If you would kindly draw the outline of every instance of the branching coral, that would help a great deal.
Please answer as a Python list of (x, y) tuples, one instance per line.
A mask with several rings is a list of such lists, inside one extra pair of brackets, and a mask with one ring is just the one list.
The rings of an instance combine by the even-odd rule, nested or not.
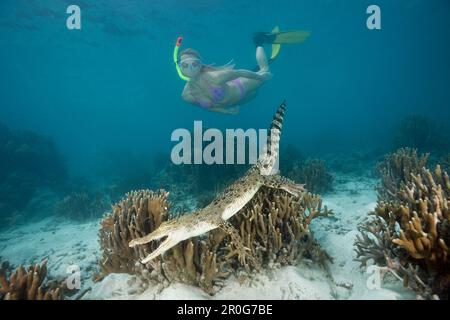
[[(245, 246), (251, 249), (252, 254), (256, 257), (260, 265), (264, 267), (277, 263), (283, 265), (294, 264), (300, 254), (311, 254), (305, 252), (312, 247), (306, 246), (312, 239), (309, 229), (309, 225), (312, 220), (318, 216), (327, 215), (331, 213), (327, 208), (322, 208), (320, 197), (309, 193), (305, 193), (302, 198), (298, 199), (282, 191), (276, 191), (269, 189), (262, 189), (252, 200), (247, 206), (242, 209), (232, 222), (239, 230), (241, 238), (245, 240)], [(231, 248), (227, 249), (232, 252)]]
[(383, 161), (378, 164), (377, 169), (381, 178), (381, 182), (377, 189), (378, 193), (378, 199), (381, 201), (387, 201), (396, 200), (398, 197), (397, 193), (402, 184), (410, 180), (411, 178), (411, 173), (416, 174), (421, 171), (421, 169), (427, 165), (429, 154), (423, 154), (418, 157), (417, 150), (409, 148), (401, 148), (395, 152), (387, 155)]
[(322, 263), (329, 258), (314, 241), (309, 231), (309, 224), (316, 217), (331, 213), (326, 207), (322, 208), (320, 197), (306, 192), (300, 199), (281, 191), (264, 188), (230, 221), (234, 228), (239, 231), (239, 235), (244, 241), (244, 245), (251, 250), (250, 256), (254, 257), (256, 264), (249, 265), (244, 261), (239, 260), (234, 242), (226, 233), (219, 229), (214, 230), (205, 236), (194, 238), (181, 242), (163, 255), (144, 265), (135, 262), (143, 258), (157, 247), (158, 242), (132, 248), (128, 248), (129, 241), (150, 233), (169, 218), (170, 205), (167, 200), (168, 193), (161, 191), (157, 193), (146, 190), (129, 193), (126, 198), (113, 207), (113, 213), (103, 219), (100, 238), (103, 255), (101, 266), (105, 274), (112, 272), (125, 272), (138, 274), (152, 280), (173, 282), (178, 281), (199, 286), (208, 293), (213, 294), (224, 280), (232, 273), (244, 269), (251, 271), (255, 266), (262, 267), (291, 264), (295, 263), (299, 256), (306, 256)]
[(146, 256), (158, 246), (157, 242), (132, 248), (128, 245), (130, 241), (150, 233), (159, 227), (161, 223), (168, 220), (170, 204), (167, 199), (169, 194), (162, 190), (155, 192), (148, 190), (141, 190), (128, 193), (125, 198), (113, 207), (113, 212), (103, 219), (100, 231), (100, 239), (103, 255), (100, 264), (104, 275), (113, 272), (124, 272), (142, 275), (150, 279), (161, 281), (181, 281), (186, 283), (199, 285), (208, 292), (212, 292), (214, 282), (228, 275), (226, 271), (221, 271), (224, 262), (218, 260), (217, 255), (218, 244), (223, 240), (224, 234), (218, 231), (211, 233), (208, 238), (204, 239), (197, 238), (180, 243), (163, 256), (158, 258), (144, 266), (137, 261)]
[(104, 274), (115, 272), (127, 272), (136, 273), (135, 266), (136, 260), (145, 257), (147, 251), (155, 248), (149, 245), (132, 248), (128, 245), (131, 240), (142, 236), (151, 232), (157, 228), (161, 223), (167, 219), (169, 204), (167, 200), (168, 193), (161, 190), (157, 193), (147, 190), (140, 190), (127, 193), (124, 199), (113, 206), (112, 213), (105, 217), (101, 223), (101, 228), (99, 232), (100, 239), (100, 243), (103, 253), (100, 265)]
[(411, 174), (412, 180), (402, 190), (402, 200), (407, 204), (401, 206), (396, 218), (399, 223), (401, 228), (399, 237), (393, 240), (394, 243), (404, 248), (414, 259), (423, 261), (425, 267), (432, 272), (442, 273), (445, 269), (450, 267), (449, 261), (450, 230), (449, 226), (450, 210), (450, 182), (448, 174), (442, 171), (438, 164), (433, 174), (429, 170), (423, 169), (420, 175)]
[(443, 170), (449, 172), (450, 170), (450, 153), (448, 153), (440, 158), (439, 162)]
[(433, 172), (423, 167), (418, 174), (410, 173), (410, 179), (400, 185), (396, 201), (384, 202), (379, 202), (374, 213), (374, 217), (359, 228), (362, 234), (355, 242), (358, 260), (364, 265), (372, 258), (377, 265), (386, 266), (398, 277), (403, 279), (406, 285), (417, 291), (420, 296), (431, 299), (435, 293), (441, 298), (448, 298), (450, 286), (450, 260), (449, 256), (450, 234), (449, 220), (450, 214), (450, 182), (448, 174), (438, 165)]
[(303, 164), (296, 164), (290, 172), (288, 172), (287, 176), (296, 181), (300, 181), (305, 184), (309, 191), (316, 193), (320, 193), (331, 190), (334, 177), (329, 173), (327, 169), (324, 161), (317, 159), (312, 159)]
[(40, 264), (42, 265), (37, 264), (28, 268), (27, 270), (21, 266), (14, 272), (11, 272), (8, 277), (7, 270), (3, 269), (0, 270), (0, 296), (5, 300), (59, 300), (62, 298), (61, 293), (61, 289), (58, 287), (51, 289), (47, 288), (43, 285), (47, 272), (47, 261), (45, 260)]

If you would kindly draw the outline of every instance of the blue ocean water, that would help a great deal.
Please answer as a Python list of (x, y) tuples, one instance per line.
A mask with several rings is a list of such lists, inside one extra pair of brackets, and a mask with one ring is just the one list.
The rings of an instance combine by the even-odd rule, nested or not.
[[(29, 129), (51, 136), (66, 156), (71, 170), (81, 174), (89, 174), (100, 153), (106, 150), (151, 153), (158, 151), (168, 153), (173, 145), (169, 137), (174, 128), (192, 128), (194, 120), (203, 120), (206, 126), (221, 128), (265, 128), (278, 104), (286, 97), (288, 105), (283, 142), (297, 145), (307, 152), (323, 152), (333, 149), (345, 150), (354, 147), (381, 145), (387, 142), (393, 123), (407, 114), (420, 113), (436, 119), (449, 119), (450, 47), (449, 2), (445, 0), (427, 1), (376, 1), (382, 11), (382, 30), (367, 30), (366, 25), (368, 1), (261, 1), (257, 4), (239, 0), (147, 1), (64, 1), (60, 0), (32, 1), (5, 0), (0, 5), (0, 120), (11, 128)], [(209, 113), (182, 100), (181, 93), (184, 83), (177, 76), (172, 59), (173, 44), (179, 34), (184, 37), (183, 47), (196, 48), (207, 63), (224, 64), (233, 58), (238, 68), (253, 68), (256, 62), (252, 34), (257, 31), (270, 31), (276, 24), (282, 29), (303, 29), (311, 31), (311, 37), (302, 45), (283, 45), (279, 58), (270, 66), (275, 77), (260, 89), (257, 97), (243, 108), (238, 116)], [(72, 3), (80, 6), (82, 14), (82, 29), (69, 31), (66, 27), (66, 7)]]

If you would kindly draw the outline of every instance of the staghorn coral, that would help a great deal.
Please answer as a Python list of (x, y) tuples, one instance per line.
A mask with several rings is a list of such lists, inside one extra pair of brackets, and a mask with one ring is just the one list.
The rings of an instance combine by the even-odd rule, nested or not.
[(163, 222), (171, 218), (169, 212), (170, 204), (167, 200), (168, 193), (161, 190), (156, 193), (148, 190), (144, 190), (128, 193), (124, 199), (113, 207), (113, 212), (103, 219), (100, 234), (100, 239), (103, 255), (100, 265), (104, 275), (113, 272), (128, 272), (156, 282), (183, 282), (201, 287), (207, 293), (214, 294), (228, 276), (244, 268), (249, 271), (280, 265), (293, 264), (302, 256), (324, 263), (329, 258), (315, 242), (309, 231), (309, 224), (316, 217), (331, 213), (326, 207), (322, 208), (321, 201), (319, 196), (306, 193), (299, 199), (284, 192), (263, 187), (252, 200), (231, 220), (231, 224), (239, 231), (239, 235), (250, 250), (250, 255), (255, 258), (254, 264), (248, 265), (246, 261), (239, 261), (234, 241), (221, 229), (214, 230), (207, 235), (197, 237), (181, 242), (161, 256), (144, 265), (135, 262), (144, 257), (158, 246), (157, 242), (131, 248), (127, 245), (130, 240), (152, 232)]
[(439, 162), (443, 170), (449, 172), (450, 170), (450, 153), (445, 155), (440, 158)]
[(415, 174), (421, 171), (421, 169), (427, 165), (429, 154), (423, 154), (419, 156), (416, 149), (406, 148), (401, 148), (395, 152), (387, 155), (384, 160), (377, 165), (377, 170), (381, 178), (381, 182), (377, 188), (378, 194), (378, 199), (381, 201), (387, 201), (396, 200), (398, 197), (397, 193), (402, 184), (410, 180), (411, 178), (411, 173)]
[(364, 266), (371, 258), (376, 265), (385, 266), (398, 278), (402, 279), (406, 285), (416, 291), (419, 296), (426, 298), (438, 297), (448, 299), (450, 284), (450, 261), (449, 257), (450, 233), (449, 223), (450, 209), (450, 180), (448, 175), (438, 164), (433, 172), (423, 167), (418, 174), (410, 173), (410, 179), (400, 185), (396, 201), (384, 202), (380, 201), (373, 213), (374, 217), (360, 227), (362, 235), (358, 237), (355, 243), (357, 254), (357, 258)]
[(161, 223), (167, 219), (168, 211), (170, 205), (167, 200), (168, 193), (162, 190), (155, 192), (148, 190), (140, 190), (127, 193), (124, 199), (112, 206), (112, 213), (106, 216), (101, 222), (101, 227), (99, 233), (100, 239), (100, 243), (103, 253), (100, 264), (103, 274), (107, 274), (115, 272), (122, 272), (135, 273), (135, 261), (145, 256), (146, 249), (152, 250), (152, 245), (143, 246), (138, 248), (131, 248), (127, 245), (131, 240), (146, 234), (158, 228)]
[(47, 260), (44, 260), (41, 265), (37, 264), (29, 267), (27, 271), (23, 266), (19, 266), (15, 272), (10, 272), (9, 277), (6, 268), (0, 269), (0, 297), (4, 300), (58, 300), (62, 299), (61, 291), (61, 287), (55, 287), (50, 289), (43, 285), (45, 279), (47, 274)]
[[(274, 264), (285, 265), (294, 264), (299, 256), (303, 255), (316, 258), (320, 260), (328, 258), (324, 252), (320, 257), (311, 251), (315, 244), (309, 229), (309, 225), (314, 218), (331, 214), (330, 210), (322, 206), (320, 196), (305, 192), (300, 199), (285, 192), (266, 188), (262, 188), (248, 204), (233, 218), (232, 223), (239, 231), (241, 237), (244, 241), (246, 247), (251, 249), (251, 253), (262, 267), (267, 267)], [(234, 252), (228, 243), (228, 252)]]
[(287, 174), (288, 177), (296, 181), (301, 181), (305, 184), (309, 191), (316, 193), (320, 193), (325, 192), (331, 190), (334, 177), (328, 172), (324, 161), (317, 159), (312, 159), (303, 164), (301, 162), (294, 165), (292, 170)]
[(129, 242), (151, 232), (159, 227), (161, 223), (169, 219), (169, 209), (171, 205), (167, 199), (169, 194), (162, 190), (155, 192), (148, 190), (141, 190), (128, 193), (125, 198), (113, 207), (113, 212), (102, 220), (100, 232), (100, 242), (103, 254), (100, 264), (103, 274), (98, 279), (107, 274), (114, 272), (123, 272), (140, 275), (151, 280), (162, 282), (166, 280), (170, 282), (179, 281), (200, 286), (206, 291), (212, 293), (212, 289), (215, 282), (229, 274), (220, 270), (223, 263), (218, 261), (216, 251), (224, 236), (221, 232), (212, 232), (206, 240), (198, 238), (182, 242), (176, 246), (165, 255), (145, 265), (139, 264), (138, 260), (142, 259), (150, 252), (156, 249), (158, 243), (154, 243), (132, 248), (128, 246)]

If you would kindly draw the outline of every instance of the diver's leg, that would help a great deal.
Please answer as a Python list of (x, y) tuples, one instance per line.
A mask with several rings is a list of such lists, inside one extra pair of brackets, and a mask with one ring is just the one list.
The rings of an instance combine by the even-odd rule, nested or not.
[(262, 46), (258, 46), (256, 49), (256, 59), (259, 67), (259, 71), (257, 72), (268, 72), (269, 70), (268, 61), (264, 50)]

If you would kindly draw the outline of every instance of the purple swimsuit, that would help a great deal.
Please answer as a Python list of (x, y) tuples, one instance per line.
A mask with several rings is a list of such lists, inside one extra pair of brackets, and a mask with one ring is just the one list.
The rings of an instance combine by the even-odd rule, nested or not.
[[(212, 102), (198, 99), (196, 100), (196, 104), (204, 108), (209, 108), (223, 100), (225, 96), (225, 90), (223, 87), (219, 86), (215, 86), (211, 85), (209, 88), (212, 98)], [(227, 84), (231, 85), (235, 85), (239, 88), (240, 92), (240, 100), (244, 99), (245, 93), (245, 89), (240, 78), (236, 78), (227, 82)]]

